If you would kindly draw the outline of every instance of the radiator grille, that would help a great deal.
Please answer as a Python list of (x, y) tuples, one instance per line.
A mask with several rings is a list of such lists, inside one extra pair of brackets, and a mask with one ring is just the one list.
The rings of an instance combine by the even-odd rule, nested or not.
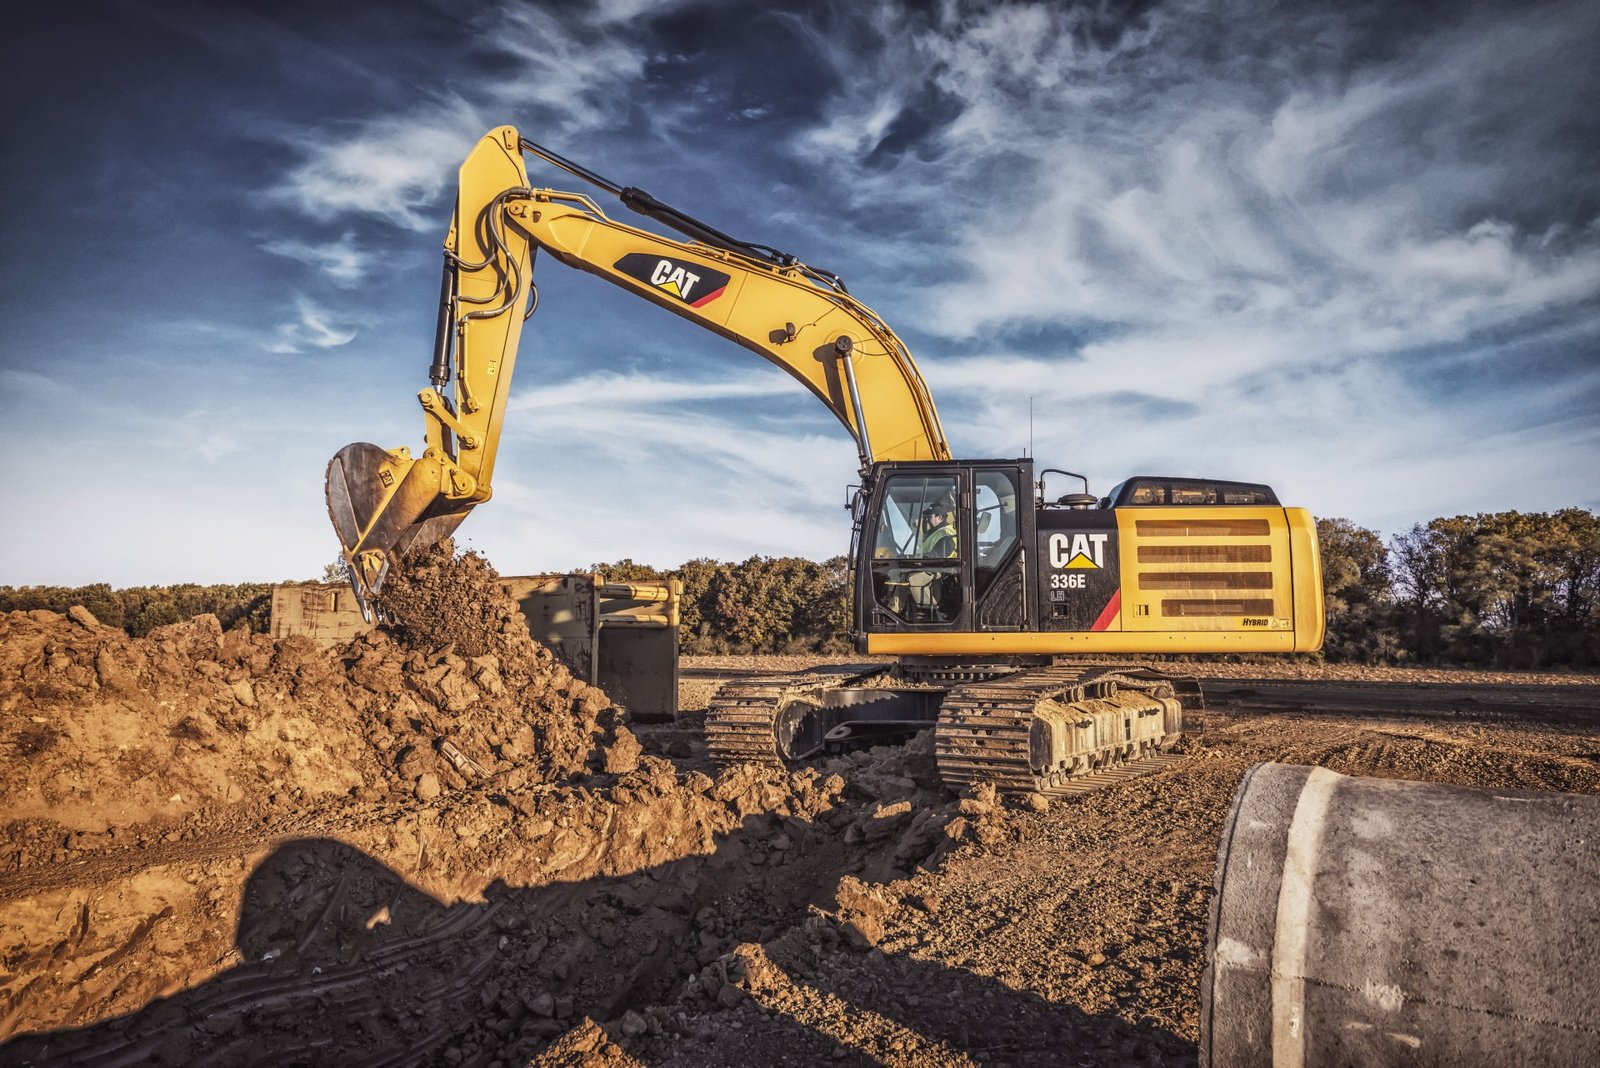
[(1164, 599), (1161, 603), (1163, 616), (1171, 617), (1220, 616), (1272, 616), (1274, 604), (1271, 599), (1242, 599), (1208, 600)]
[(1136, 520), (1136, 531), (1140, 536), (1169, 537), (1188, 536), (1213, 537), (1245, 536), (1258, 537), (1268, 536), (1271, 531), (1267, 519), (1251, 518), (1201, 518), (1188, 519)]
[(1272, 547), (1268, 545), (1191, 545), (1155, 546), (1139, 545), (1138, 550), (1139, 563), (1269, 563), (1272, 559)]
[(1142, 590), (1270, 590), (1272, 586), (1272, 576), (1270, 572), (1140, 572), (1139, 585)]

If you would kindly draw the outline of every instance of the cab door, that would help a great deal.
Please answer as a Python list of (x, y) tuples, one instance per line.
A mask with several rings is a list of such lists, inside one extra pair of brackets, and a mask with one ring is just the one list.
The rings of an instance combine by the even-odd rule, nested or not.
[(972, 547), (973, 587), (973, 629), (988, 631), (1020, 630), (1027, 628), (1029, 593), (1026, 546), (1032, 545), (1034, 520), (1031, 496), (1031, 469), (1017, 464), (974, 465), (970, 470), (970, 532), (966, 543)]
[(885, 464), (875, 488), (860, 533), (857, 594), (858, 614), (868, 632), (946, 632), (972, 629), (973, 535), (971, 472), (957, 465)]

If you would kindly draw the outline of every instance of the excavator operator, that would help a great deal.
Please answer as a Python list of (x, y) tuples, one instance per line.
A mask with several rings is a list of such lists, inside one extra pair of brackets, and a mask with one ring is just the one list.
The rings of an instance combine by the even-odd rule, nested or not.
[(956, 558), (958, 551), (953, 510), (944, 504), (936, 503), (926, 507), (922, 513), (923, 530), (918, 547), (917, 556), (921, 558)]

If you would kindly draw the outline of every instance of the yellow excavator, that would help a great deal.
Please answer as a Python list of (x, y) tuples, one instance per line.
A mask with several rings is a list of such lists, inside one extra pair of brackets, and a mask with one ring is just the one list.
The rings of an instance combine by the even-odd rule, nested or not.
[[(1289, 653), (1318, 650), (1325, 626), (1315, 523), (1304, 509), (1284, 507), (1267, 485), (1191, 477), (1139, 476), (1097, 497), (1080, 474), (1036, 467), (1032, 458), (952, 460), (931, 396), (910, 353), (884, 320), (852, 296), (841, 279), (766, 245), (740, 241), (631, 187), (621, 187), (503, 127), (486, 134), (462, 166), (454, 218), (446, 239), (438, 326), (427, 388), (419, 394), (425, 422), (423, 454), (358, 442), (339, 451), (327, 467), (327, 504), (363, 614), (380, 613), (384, 579), (405, 552), (442, 540), (491, 492), (491, 477), (522, 324), (538, 305), (532, 271), (538, 251), (593, 274), (751, 350), (789, 373), (823, 402), (854, 437), (862, 479), (852, 503), (853, 639), (862, 654), (891, 654), (896, 660), (725, 684), (707, 709), (704, 732), (714, 761), (780, 764), (893, 740), (933, 727), (940, 774), (952, 788), (987, 780), (1008, 792), (1069, 793), (1163, 766), (1182, 729), (1182, 696), (1199, 686), (1146, 668), (1058, 661), (1061, 654)], [(587, 195), (531, 186), (524, 157), (529, 154), (618, 198), (628, 209), (684, 236), (682, 241), (612, 220)], [(1082, 481), (1082, 489), (1049, 499), (1044, 488), (1050, 474)]]

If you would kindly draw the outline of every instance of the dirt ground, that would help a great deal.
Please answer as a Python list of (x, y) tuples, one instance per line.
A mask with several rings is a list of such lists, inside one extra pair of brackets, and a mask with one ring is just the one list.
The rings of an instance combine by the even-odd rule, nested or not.
[(0, 1062), (20, 1064), (852, 1065), (1193, 1064), (1206, 915), (1220, 826), (1243, 771), (1260, 759), (1323, 765), (1344, 773), (1600, 794), (1600, 678), (1338, 669), (1302, 665), (1205, 665), (1207, 704), (1181, 745), (1188, 758), (1166, 771), (1038, 809), (981, 793), (956, 798), (938, 786), (928, 738), (787, 774), (710, 768), (695, 723), (722, 671), (795, 669), (795, 659), (688, 660), (678, 724), (639, 727), (533, 645), (486, 564), (473, 558), (419, 568), (400, 603), (406, 627), (331, 650), (222, 630), (205, 617), (134, 641), (80, 611), (0, 616)]

